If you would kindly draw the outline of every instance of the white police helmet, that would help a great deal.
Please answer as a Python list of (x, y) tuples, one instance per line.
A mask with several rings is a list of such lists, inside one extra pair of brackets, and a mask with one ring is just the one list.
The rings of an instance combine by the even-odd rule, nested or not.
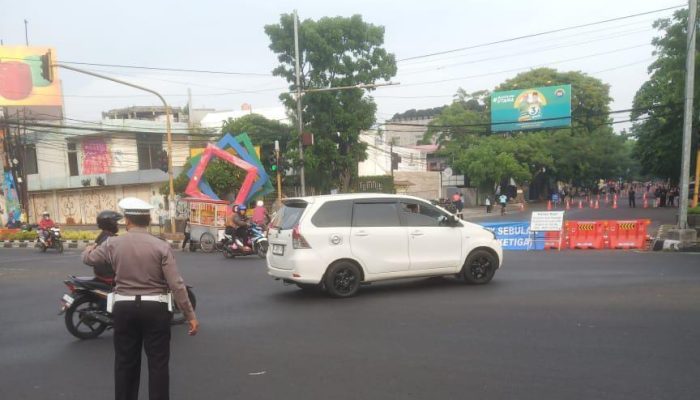
[(152, 205), (140, 199), (133, 197), (128, 197), (121, 200), (118, 205), (123, 211), (125, 215), (150, 215), (150, 210), (154, 208)]

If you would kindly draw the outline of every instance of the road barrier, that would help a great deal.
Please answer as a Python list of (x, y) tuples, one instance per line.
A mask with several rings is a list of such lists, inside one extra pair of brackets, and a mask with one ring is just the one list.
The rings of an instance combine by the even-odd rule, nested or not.
[(570, 249), (603, 249), (605, 246), (605, 236), (607, 221), (566, 221), (565, 225), (567, 241)]
[(644, 219), (639, 220), (627, 220), (609, 221), (607, 233), (608, 238), (609, 248), (614, 249), (640, 249), (645, 247), (645, 243), (647, 239), (647, 228), (651, 221)]

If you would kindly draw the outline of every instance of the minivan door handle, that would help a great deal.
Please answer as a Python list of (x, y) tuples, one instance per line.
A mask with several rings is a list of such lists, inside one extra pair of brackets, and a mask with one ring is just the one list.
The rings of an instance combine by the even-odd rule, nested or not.
[(411, 231), (411, 235), (415, 236), (419, 236), (423, 235), (423, 232), (418, 230), (416, 230), (412, 232)]
[(356, 233), (355, 231), (355, 236), (368, 236), (369, 234), (365, 231), (357, 231)]

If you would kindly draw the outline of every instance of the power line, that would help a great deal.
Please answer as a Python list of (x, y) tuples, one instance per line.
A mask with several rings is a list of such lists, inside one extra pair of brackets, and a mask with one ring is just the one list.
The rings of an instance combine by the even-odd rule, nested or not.
[(546, 31), (525, 35), (489, 42), (448, 50), (409, 57), (397, 60), (399, 62), (430, 57), (483, 47), (510, 42), (535, 37), (592, 26), (613, 22), (661, 12), (684, 7), (686, 5), (677, 5), (675, 6), (639, 13), (603, 20)]
[(437, 80), (411, 83), (404, 84), (396, 87), (406, 87), (449, 82), (476, 78), (500, 74), (525, 70), (537, 67), (545, 67), (556, 64), (560, 64), (609, 54), (615, 54), (624, 51), (642, 47), (649, 46), (649, 43), (622, 48), (615, 49), (610, 51), (590, 54), (583, 56), (566, 59), (542, 64), (497, 71), (474, 75)]

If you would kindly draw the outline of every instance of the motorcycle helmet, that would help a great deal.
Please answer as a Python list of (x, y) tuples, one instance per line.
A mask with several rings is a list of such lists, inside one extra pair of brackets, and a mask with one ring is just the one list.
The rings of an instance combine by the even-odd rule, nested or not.
[(243, 212), (247, 211), (247, 206), (245, 205), (239, 205), (237, 211), (240, 212), (242, 211)]
[(123, 218), (123, 215), (115, 211), (109, 210), (102, 210), (97, 216), (96, 222), (99, 228), (110, 232), (115, 233), (118, 231), (117, 222)]
[(43, 213), (42, 211), (42, 217), (49, 217), (50, 215), (48, 211), (44, 211)]

